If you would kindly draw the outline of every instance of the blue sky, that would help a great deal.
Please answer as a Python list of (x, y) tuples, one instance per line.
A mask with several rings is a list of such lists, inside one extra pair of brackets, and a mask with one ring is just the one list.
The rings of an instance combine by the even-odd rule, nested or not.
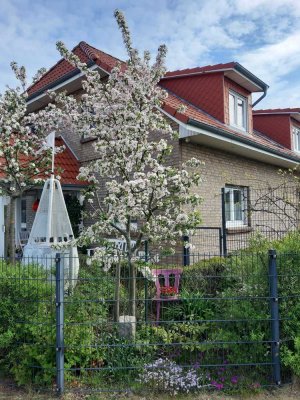
[(164, 43), (168, 46), (167, 69), (177, 69), (231, 61), (237, 61), (271, 86), (267, 97), (259, 104), (259, 108), (300, 107), (300, 0), (161, 0), (157, 1), (149, 0), (83, 0), (0, 0), (0, 92), (8, 84), (12, 86), (16, 84), (9, 66), (12, 59), (26, 66), (29, 78), (41, 67), (50, 68), (60, 57), (55, 47), (56, 40), (62, 40), (71, 49), (81, 40), (122, 59), (126, 58), (120, 33), (113, 16), (114, 9), (118, 8), (124, 11), (131, 30), (134, 45), (141, 50), (148, 49), (154, 55), (159, 44)]

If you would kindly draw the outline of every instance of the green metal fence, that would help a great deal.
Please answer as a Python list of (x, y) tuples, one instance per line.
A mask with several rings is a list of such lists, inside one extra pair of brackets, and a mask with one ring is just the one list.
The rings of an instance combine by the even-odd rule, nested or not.
[[(192, 265), (181, 267), (182, 254), (156, 257), (155, 263), (136, 260), (137, 277), (135, 281), (129, 276), (126, 261), (111, 259), (94, 260), (84, 257), (80, 258), (80, 273), (73, 285), (69, 285), (63, 258), (58, 254), (55, 260), (49, 261), (49, 269), (41, 269), (37, 260), (12, 266), (2, 260), (0, 270), (0, 344), (2, 376), (11, 376), (16, 384), (30, 384), (40, 389), (77, 392), (94, 391), (131, 391), (141, 393), (147, 391), (184, 392), (205, 389), (255, 389), (261, 386), (275, 386), (289, 381), (291, 377), (288, 354), (295, 351), (294, 337), (300, 334), (299, 320), (300, 314), (300, 253), (280, 253), (270, 250), (257, 253), (246, 251), (225, 257), (194, 255)], [(136, 299), (129, 299), (129, 286), (136, 284)], [(136, 304), (136, 316), (129, 315), (131, 301)]]

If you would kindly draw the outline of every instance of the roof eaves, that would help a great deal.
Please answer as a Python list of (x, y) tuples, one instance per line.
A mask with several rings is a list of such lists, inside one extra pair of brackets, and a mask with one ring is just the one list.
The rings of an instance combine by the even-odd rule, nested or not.
[(266, 151), (272, 154), (278, 155), (279, 156), (284, 157), (289, 160), (300, 163), (300, 158), (291, 156), (280, 151), (277, 151), (274, 149), (269, 148), (269, 147), (262, 144), (253, 142), (253, 141), (246, 138), (238, 137), (232, 133), (229, 132), (221, 128), (215, 127), (199, 121), (190, 118), (188, 121), (188, 124), (199, 128), (205, 129), (209, 131), (218, 135), (226, 137), (240, 142), (249, 145), (258, 149)]
[(252, 114), (256, 116), (263, 115), (292, 115), (297, 114), (295, 115), (300, 115), (300, 112), (292, 111), (288, 112), (255, 112)]
[(234, 69), (232, 68), (222, 68), (224, 69), (206, 70), (198, 71), (190, 73), (187, 72), (187, 73), (175, 75), (165, 76), (160, 79), (162, 80), (173, 79), (185, 77), (190, 76), (202, 75), (210, 73), (223, 72)]
[(268, 89), (269, 87), (269, 86), (255, 75), (245, 68), (240, 64), (237, 62), (236, 61), (234, 68), (235, 70), (243, 75), (263, 89), (264, 91)]
[(269, 87), (269, 85), (268, 85), (252, 73), (237, 62), (232, 62), (234, 63), (228, 63), (226, 67), (206, 70), (198, 71), (190, 73), (181, 74), (179, 73), (176, 75), (164, 76), (161, 80), (173, 79), (180, 78), (188, 76), (193, 76), (213, 73), (231, 71), (229, 70), (235, 71), (242, 75), (262, 89), (262, 91), (266, 91)]

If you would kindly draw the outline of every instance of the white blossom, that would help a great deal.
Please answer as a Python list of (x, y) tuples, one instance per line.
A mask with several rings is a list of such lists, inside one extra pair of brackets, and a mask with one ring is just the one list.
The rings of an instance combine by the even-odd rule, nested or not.
[[(57, 42), (57, 48), (65, 59), (84, 73), (86, 78), (83, 82), (84, 94), (71, 111), (69, 104), (63, 106), (64, 110), (69, 109), (70, 122), (79, 136), (97, 137), (93, 143), (95, 154), (94, 160), (81, 168), (79, 178), (91, 182), (94, 188), (92, 195), (86, 197), (91, 206), (88, 214), (95, 222), (83, 231), (78, 243), (82, 245), (96, 243), (106, 237), (121, 237), (127, 244), (126, 256), (130, 265), (135, 258), (144, 241), (147, 240), (160, 248), (174, 243), (191, 228), (199, 223), (199, 214), (197, 207), (200, 201), (199, 197), (191, 193), (192, 188), (200, 182), (199, 163), (193, 160), (193, 167), (189, 170), (172, 166), (169, 162), (173, 144), (178, 145), (178, 133), (173, 131), (164, 115), (159, 111), (159, 107), (168, 94), (157, 85), (165, 73), (164, 61), (166, 56), (166, 46), (160, 46), (154, 64), (150, 65), (149, 53), (145, 52), (143, 58), (132, 45), (130, 34), (124, 16), (120, 11), (116, 11), (115, 16), (122, 33), (129, 60), (124, 64), (118, 63), (104, 82), (98, 70), (92, 71), (72, 53), (68, 51), (62, 42)], [(104, 197), (99, 196), (100, 192), (105, 193)]]

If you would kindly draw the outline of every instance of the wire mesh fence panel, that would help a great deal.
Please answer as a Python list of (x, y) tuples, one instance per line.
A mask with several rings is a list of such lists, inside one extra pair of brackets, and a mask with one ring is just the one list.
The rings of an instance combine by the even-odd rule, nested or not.
[(55, 279), (50, 270), (40, 268), (38, 258), (21, 263), (17, 262), (13, 265), (4, 259), (0, 260), (0, 311), (1, 365), (2, 377), (6, 375), (12, 375), (14, 384), (21, 385), (29, 385), (34, 388), (46, 390), (55, 390), (56, 367), (55, 362)]
[[(65, 369), (66, 387), (70, 390), (100, 390), (107, 391), (132, 390), (140, 393), (146, 390), (162, 390), (170, 393), (197, 390), (203, 388), (220, 388), (253, 387), (272, 384), (272, 362), (270, 352), (271, 339), (268, 284), (268, 270), (263, 268), (268, 264), (268, 256), (251, 255), (250, 257), (236, 256), (226, 259), (219, 257), (201, 257), (196, 264), (184, 268), (174, 262), (182, 257), (174, 256), (160, 256), (159, 265), (141, 263), (137, 265), (136, 278), (130, 276), (126, 262), (106, 264), (107, 260), (95, 261), (88, 265), (81, 262), (81, 271), (73, 295), (65, 298)], [(130, 288), (133, 284), (136, 288), (136, 297), (130, 300)], [(132, 306), (134, 300), (135, 316)]]
[[(262, 386), (276, 385), (279, 372), (281, 382), (287, 382), (293, 369), (288, 352), (296, 347), (295, 338), (299, 332), (300, 252), (283, 253), (271, 259), (267, 250), (258, 253), (243, 251), (226, 257), (211, 255), (191, 255), (193, 259), (189, 266), (182, 266), (182, 254), (155, 257), (147, 256), (150, 261), (135, 260), (135, 267), (130, 269), (124, 258), (110, 256), (98, 258), (82, 256), (79, 261), (80, 266), (78, 278), (69, 273), (70, 257), (65, 264), (63, 256), (50, 262), (50, 268), (41, 267), (38, 262), (10, 265), (3, 260), (0, 269), (1, 306), (0, 320), (2, 365), (17, 384), (32, 384), (39, 388), (75, 392), (105, 391), (110, 392), (130, 390), (142, 396), (146, 392), (184, 393), (204, 389), (252, 390)], [(275, 321), (280, 325), (280, 338), (276, 340)], [(279, 305), (280, 319), (273, 312), (276, 301)], [(280, 366), (274, 350), (280, 351), (282, 358)], [(61, 299), (56, 290), (62, 284)], [(274, 283), (279, 294), (274, 294)], [(271, 260), (275, 269), (270, 271)], [(62, 306), (63, 315), (58, 312)], [(63, 380), (57, 379), (61, 373)]]
[(190, 254), (214, 254), (219, 255), (223, 253), (222, 236), (222, 231), (221, 227), (197, 227), (192, 235), (187, 239), (191, 245)]
[(299, 375), (300, 357), (299, 359), (300, 349), (300, 332), (299, 328), (300, 312), (300, 264), (299, 239), (297, 244), (296, 242), (296, 247), (298, 247), (298, 251), (294, 251), (287, 253), (281, 253), (277, 254), (278, 282), (278, 297), (280, 316), (280, 345), (281, 363), (283, 371), (283, 380), (291, 379), (291, 375)]
[(258, 189), (246, 187), (235, 187), (227, 186), (222, 189), (222, 223), (223, 231), (225, 236), (227, 252), (238, 251), (249, 247), (258, 236), (262, 237), (269, 241), (280, 240), (289, 233), (296, 231), (299, 227), (299, 187), (283, 184), (276, 187), (266, 187), (262, 189)]

